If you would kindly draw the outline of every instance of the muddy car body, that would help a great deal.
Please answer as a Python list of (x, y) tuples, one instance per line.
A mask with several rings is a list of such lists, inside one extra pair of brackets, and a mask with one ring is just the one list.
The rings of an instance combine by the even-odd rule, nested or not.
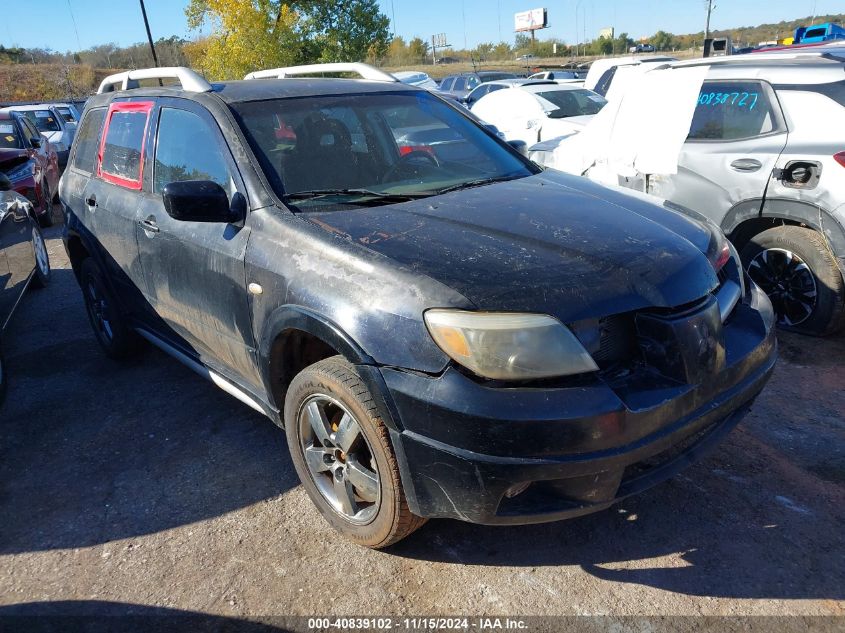
[[(734, 427), (762, 388), (776, 361), (771, 307), (765, 296), (742, 275), (738, 260), (719, 230), (642, 200), (577, 178), (539, 170), (500, 138), (437, 97), (365, 68), (367, 80), (291, 78), (209, 84), (181, 69), (182, 88), (132, 88), (136, 74), (122, 74), (88, 103), (61, 189), (66, 218), (65, 242), (101, 346), (113, 357), (129, 353), (140, 334), (285, 428), (294, 463), (309, 495), (329, 522), (358, 544), (381, 548), (408, 534), (429, 517), (448, 517), (489, 524), (526, 523), (559, 519), (601, 509), (671, 475)], [(201, 168), (216, 181), (185, 180), (198, 166), (156, 175), (172, 158), (186, 125), (195, 126), (192, 138), (210, 140), (191, 156), (220, 152), (220, 170)], [(111, 150), (109, 128), (120, 111), (140, 131), (123, 181), (106, 180)], [(405, 149), (400, 140), (412, 126), (450, 129), (464, 144), (438, 156), (436, 147)], [(279, 118), (293, 129), (293, 138), (276, 138)]]

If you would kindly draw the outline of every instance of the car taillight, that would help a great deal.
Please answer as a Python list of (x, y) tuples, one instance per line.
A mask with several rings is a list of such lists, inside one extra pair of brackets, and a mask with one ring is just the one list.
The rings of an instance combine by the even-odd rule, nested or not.
[(837, 153), (833, 156), (834, 160), (844, 167), (845, 167), (845, 151)]
[(727, 240), (723, 245), (721, 249), (718, 253), (713, 263), (713, 267), (716, 272), (720, 271), (728, 261), (731, 255), (729, 246)]

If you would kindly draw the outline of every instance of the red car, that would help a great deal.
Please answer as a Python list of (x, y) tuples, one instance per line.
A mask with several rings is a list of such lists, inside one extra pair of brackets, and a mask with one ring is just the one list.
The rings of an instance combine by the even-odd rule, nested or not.
[(34, 127), (25, 117), (15, 113), (0, 113), (0, 172), (5, 173), (11, 182), (14, 190), (29, 199), (33, 205), (36, 216), (41, 226), (50, 226), (53, 222), (53, 202), (58, 191), (59, 171), (57, 154), (51, 145)]

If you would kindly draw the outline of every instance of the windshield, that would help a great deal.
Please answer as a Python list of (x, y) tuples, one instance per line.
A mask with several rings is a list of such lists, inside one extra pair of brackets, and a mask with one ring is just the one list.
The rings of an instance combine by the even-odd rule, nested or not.
[(445, 190), (528, 176), (535, 172), (514, 152), (502, 145), (468, 117), (425, 91), (359, 94), (280, 99), (232, 105), (269, 180), (280, 197), (301, 210), (314, 206), (337, 204), (385, 204), (439, 193)]
[(536, 92), (537, 96), (548, 102), (547, 112), (551, 118), (563, 118), (577, 116), (597, 114), (607, 102), (603, 97), (589, 90), (582, 89), (574, 90), (555, 90)]
[(54, 114), (48, 110), (35, 110), (31, 111), (24, 111), (22, 112), (35, 126), (39, 132), (51, 132), (60, 131), (61, 128)]
[(9, 148), (22, 149), (24, 146), (17, 130), (17, 126), (10, 120), (0, 120), (0, 148)]
[(513, 79), (517, 78), (516, 74), (503, 72), (501, 73), (495, 73), (487, 72), (480, 76), (480, 81), (483, 83), (494, 81), (509, 79)]

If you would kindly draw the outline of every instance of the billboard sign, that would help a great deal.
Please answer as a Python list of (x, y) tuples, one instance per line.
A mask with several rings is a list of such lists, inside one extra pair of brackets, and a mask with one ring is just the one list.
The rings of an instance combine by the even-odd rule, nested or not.
[(517, 32), (532, 31), (549, 27), (548, 26), (547, 10), (544, 8), (539, 8), (514, 14), (514, 30)]

